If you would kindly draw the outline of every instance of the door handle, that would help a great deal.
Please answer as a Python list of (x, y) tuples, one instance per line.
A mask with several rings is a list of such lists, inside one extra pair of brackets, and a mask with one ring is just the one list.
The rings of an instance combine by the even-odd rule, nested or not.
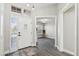
[(22, 35), (17, 35), (20, 36)]
[(21, 36), (20, 32), (18, 32), (18, 36)]

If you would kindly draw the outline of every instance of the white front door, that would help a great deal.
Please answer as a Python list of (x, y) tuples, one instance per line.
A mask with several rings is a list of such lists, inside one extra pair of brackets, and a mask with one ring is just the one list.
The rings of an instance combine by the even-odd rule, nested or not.
[(31, 44), (31, 38), (30, 31), (31, 33), (30, 26), (30, 21), (31, 19), (27, 16), (25, 16), (21, 17), (23, 16), (19, 17), (18, 21), (17, 22), (17, 27), (18, 31), (17, 29), (18, 33), (18, 49), (24, 48), (30, 46)]
[(26, 15), (21, 16), (23, 15), (17, 15), (19, 14), (12, 13), (11, 16), (11, 25), (10, 23), (11, 27), (11, 33), (10, 38), (11, 36), (10, 47), (10, 52), (16, 51), (16, 50), (30, 46), (31, 46), (32, 42), (32, 28), (31, 17), (27, 15), (25, 16)]

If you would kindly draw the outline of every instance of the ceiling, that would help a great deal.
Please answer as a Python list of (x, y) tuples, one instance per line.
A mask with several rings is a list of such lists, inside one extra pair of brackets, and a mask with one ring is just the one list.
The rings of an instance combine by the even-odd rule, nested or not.
[(40, 20), (48, 19), (47, 20), (45, 23), (46, 24), (50, 24), (48, 23), (53, 24), (55, 24), (55, 18), (54, 17), (50, 18), (52, 17), (38, 17), (37, 20), (37, 24), (42, 24), (44, 22)]
[(29, 3), (29, 7), (35, 6), (33, 7), (36, 8), (41, 8), (39, 7), (43, 8), (41, 7), (53, 6), (57, 5), (57, 3)]
[(36, 7), (42, 7), (51, 6), (56, 5), (56, 3), (37, 3), (33, 5)]

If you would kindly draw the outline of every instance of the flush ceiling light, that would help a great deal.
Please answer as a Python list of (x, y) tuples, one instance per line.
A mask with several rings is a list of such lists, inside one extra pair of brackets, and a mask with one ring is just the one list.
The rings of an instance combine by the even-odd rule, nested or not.
[(42, 22), (45, 23), (49, 20), (47, 19), (41, 19)]
[(27, 7), (31, 6), (29, 5), (31, 4), (27, 4)]

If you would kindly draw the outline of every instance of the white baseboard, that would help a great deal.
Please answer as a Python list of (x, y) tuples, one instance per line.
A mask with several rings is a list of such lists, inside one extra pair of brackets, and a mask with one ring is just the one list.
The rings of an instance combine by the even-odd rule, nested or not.
[(31, 47), (32, 46), (36, 46), (36, 43), (32, 43)]
[(75, 53), (72, 52), (65, 49), (60, 49), (60, 47), (58, 46), (56, 46), (59, 51), (61, 52), (65, 52), (75, 56)]
[(4, 55), (10, 53), (10, 51), (8, 50), (4, 52)]
[[(4, 52), (4, 55), (10, 53), (14, 52), (14, 51), (10, 51), (8, 50)], [(36, 46), (36, 42), (35, 44), (31, 44), (26, 47), (31, 46)], [(16, 51), (18, 50), (14, 50)]]
[(59, 46), (56, 46), (56, 47), (60, 52), (60, 50)]
[(76, 55), (74, 53), (65, 49), (63, 49), (63, 52), (66, 52), (72, 55)]
[(55, 47), (61, 52), (63, 52), (63, 50), (58, 46)]

